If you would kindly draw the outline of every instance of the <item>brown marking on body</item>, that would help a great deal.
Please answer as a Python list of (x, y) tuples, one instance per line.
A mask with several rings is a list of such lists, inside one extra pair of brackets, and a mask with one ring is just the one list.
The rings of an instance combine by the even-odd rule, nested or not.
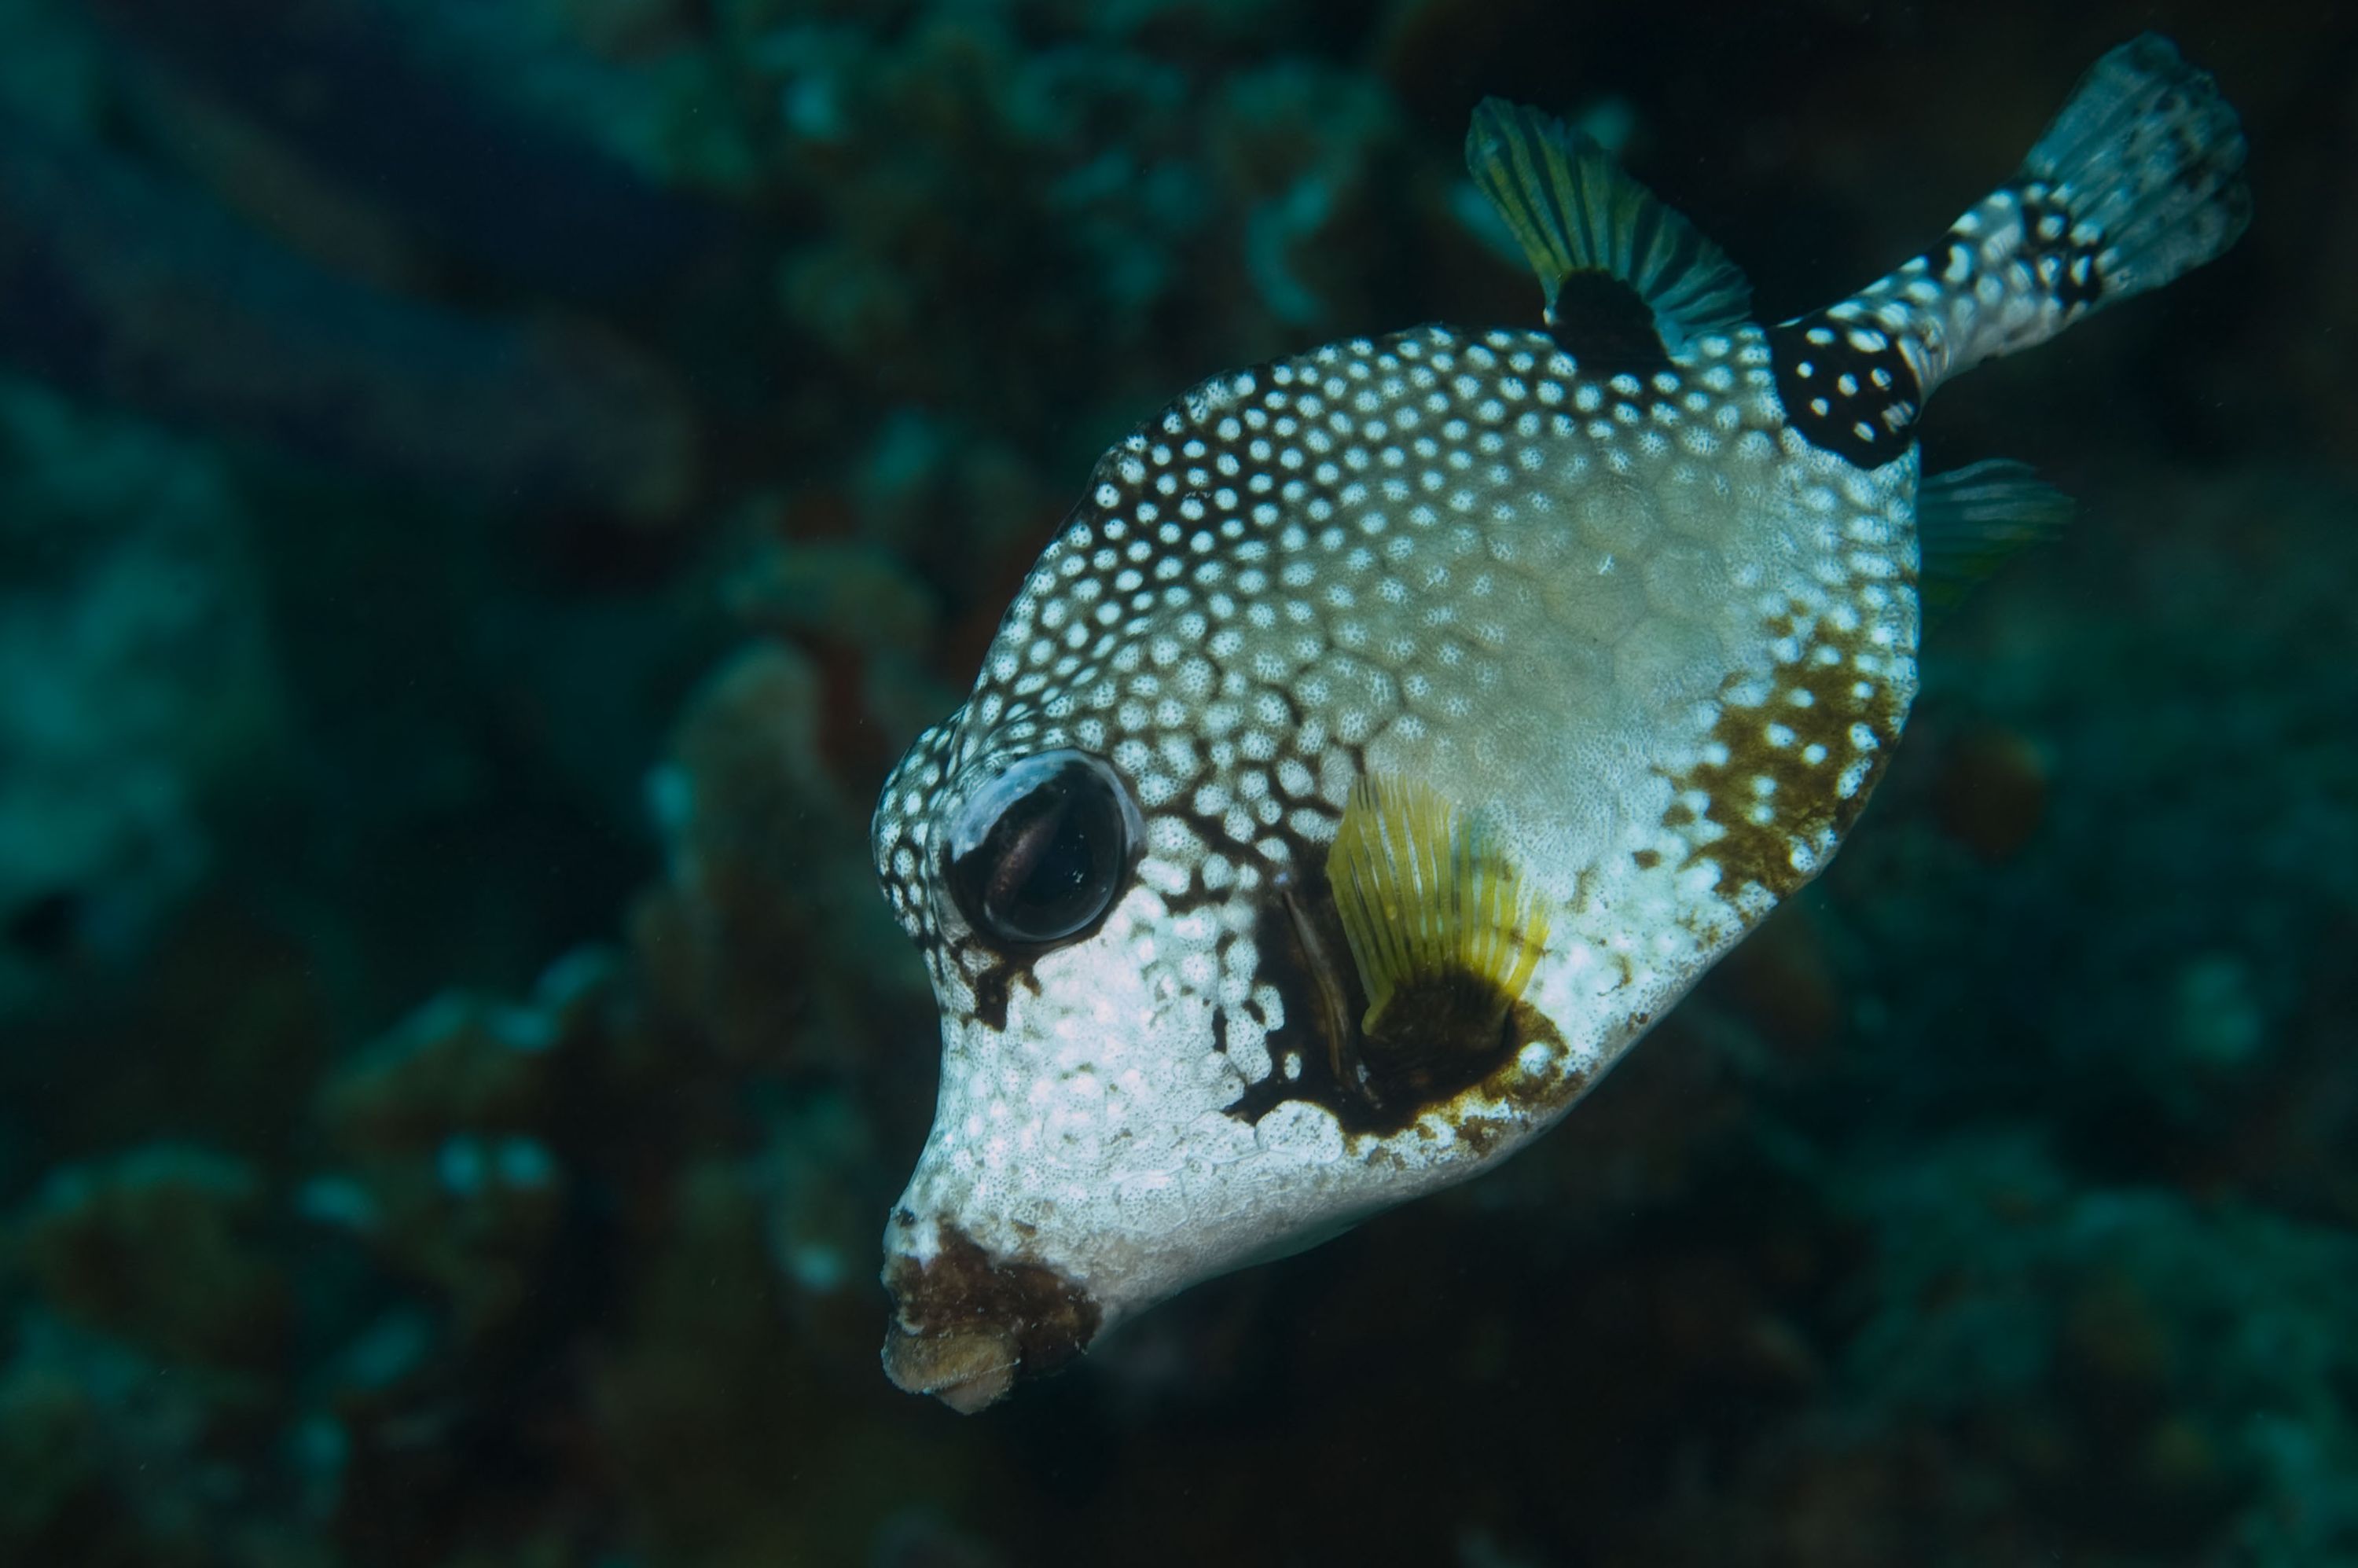
[[(1826, 846), (1845, 833), (1875, 787), (1906, 717), (1886, 675), (1865, 675), (1854, 661), (1871, 647), (1865, 631), (1839, 633), (1820, 619), (1811, 630), (1799, 660), (1777, 667), (1768, 701), (1755, 708), (1725, 702), (1710, 737), (1727, 750), (1725, 762), (1704, 762), (1671, 782), (1679, 792), (1697, 791), (1706, 799), (1704, 816), (1722, 828), (1722, 837), (1698, 847), (1696, 854), (1719, 865), (1724, 892), (1753, 883), (1781, 901), (1812, 876), (1792, 864), (1795, 847), (1808, 847), (1823, 864)], [(1839, 794), (1839, 779), (1860, 753), (1851, 740), (1852, 727), (1863, 724), (1875, 740), (1865, 778), (1848, 797)], [(1800, 623), (1790, 614), (1771, 618), (1765, 626), (1772, 639), (1794, 635)], [(1771, 782), (1767, 821), (1754, 820), (1753, 808), (1763, 802), (1755, 781)], [(1663, 818), (1673, 828), (1693, 819), (1685, 806), (1674, 805)], [(1768, 735), (1771, 724), (1791, 731), (1790, 742), (1774, 745)], [(1823, 762), (1805, 760), (1812, 744), (1826, 749)], [(1862, 698), (1852, 688), (1864, 678), (1875, 688)], [(1819, 663), (1826, 647), (1840, 655), (1836, 664)], [(1731, 676), (1730, 688), (1747, 676)]]
[(990, 955), (989, 962), (979, 971), (966, 976), (972, 998), (972, 1015), (993, 1032), (1003, 1033), (1007, 1027), (1011, 985), (1020, 980), (1035, 996), (1041, 994), (1041, 987), (1027, 960), (1022, 962), (989, 948), (980, 948)]
[(1531, 1132), (1537, 1119), (1580, 1098), (1596, 1076), (1587, 1071), (1568, 1075), (1529, 1071), (1520, 1060), (1521, 1048), (1533, 1043), (1547, 1046), (1553, 1059), (1560, 1062), (1567, 1049), (1560, 1031), (1529, 1001), (1516, 1000), (1506, 1023), (1505, 1037), (1512, 1045), (1504, 1063), (1479, 1082), (1432, 1107), (1476, 1158), (1487, 1158), (1521, 1135)]
[(964, 1413), (979, 1410), (1006, 1394), (1019, 1378), (1037, 1378), (1058, 1369), (1086, 1348), (1101, 1325), (1102, 1311), (1084, 1289), (1042, 1263), (1023, 1259), (996, 1260), (962, 1230), (945, 1223), (937, 1252), (924, 1263), (903, 1254), (891, 1258), (883, 1280), (896, 1306), (883, 1349), (884, 1370), (896, 1385), (908, 1391), (933, 1394)]

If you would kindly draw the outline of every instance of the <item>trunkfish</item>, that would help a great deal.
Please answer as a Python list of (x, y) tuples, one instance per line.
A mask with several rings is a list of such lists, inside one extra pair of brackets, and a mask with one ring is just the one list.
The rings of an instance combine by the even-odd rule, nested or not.
[(1936, 386), (2216, 257), (2248, 222), (2242, 132), (2212, 80), (2149, 34), (2102, 58), (2012, 176), (1920, 254), (1853, 296), (1775, 327), (1757, 324), (1737, 267), (1595, 145), (1543, 114), (1489, 99), (1472, 116), (1467, 165), (1539, 275), (1538, 320), (1485, 330), (1429, 324), (1211, 378), (1110, 449), (1006, 614), (966, 705), (916, 741), (882, 791), (871, 842), (887, 898), (930, 968), (945, 1037), (936, 1119), (885, 1236), (890, 1378), (968, 1411), (1066, 1362), (1117, 1323), (1207, 1277), (1308, 1247), (1382, 1209), (1485, 1171), (1554, 1123), (1731, 946), (1827, 864), (1892, 753), (1916, 688), (1920, 623), (1958, 572), (2051, 529), (2066, 505), (2017, 463), (1920, 475), (1917, 425)]

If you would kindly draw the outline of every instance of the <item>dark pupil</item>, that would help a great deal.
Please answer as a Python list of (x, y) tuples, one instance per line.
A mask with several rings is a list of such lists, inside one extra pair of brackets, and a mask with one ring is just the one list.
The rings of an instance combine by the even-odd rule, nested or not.
[[(1094, 863), (1090, 834), (1067, 795), (1049, 805), (1044, 814), (1013, 831), (1011, 843), (1001, 856), (986, 899), (986, 907), (1022, 925), (1055, 924), (1072, 904), (1085, 898)], [(1061, 793), (1052, 788), (1036, 791), (1033, 800)]]
[(1076, 757), (1066, 762), (1037, 757), (1016, 766), (1039, 774), (1038, 782), (1005, 806), (970, 849), (952, 862), (953, 886), (971, 922), (985, 934), (1005, 942), (1033, 944), (1058, 941), (1092, 923), (1110, 904), (1126, 871), (1130, 835), (1118, 784), (1098, 763)]

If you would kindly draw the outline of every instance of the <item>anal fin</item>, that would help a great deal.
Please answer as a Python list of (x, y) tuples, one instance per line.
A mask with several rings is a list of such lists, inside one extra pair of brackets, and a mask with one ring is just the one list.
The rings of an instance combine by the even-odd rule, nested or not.
[(1920, 556), (1920, 591), (1929, 620), (1945, 616), (1968, 592), (2021, 550), (2058, 538), (2076, 509), (2071, 496), (2037, 478), (2028, 464), (1995, 458), (1924, 479), (1916, 502)]

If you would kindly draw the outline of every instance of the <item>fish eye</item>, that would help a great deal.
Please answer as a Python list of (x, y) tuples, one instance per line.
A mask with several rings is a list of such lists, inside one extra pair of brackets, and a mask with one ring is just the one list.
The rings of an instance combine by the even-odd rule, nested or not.
[(1035, 946), (1061, 942), (1081, 933), (1103, 916), (1126, 884), (1141, 833), (1138, 811), (1123, 781), (1104, 760), (1080, 751), (1056, 750), (1017, 760), (973, 792), (962, 806), (948, 835), (948, 888), (969, 924), (987, 937), (1009, 946)]

